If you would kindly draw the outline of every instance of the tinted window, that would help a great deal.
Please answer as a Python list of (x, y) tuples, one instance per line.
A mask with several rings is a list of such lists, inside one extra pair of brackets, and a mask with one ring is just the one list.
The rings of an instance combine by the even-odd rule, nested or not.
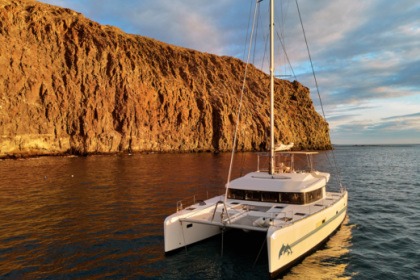
[(248, 190), (229, 189), (228, 194), (228, 199), (234, 199), (254, 201), (271, 202), (293, 204), (305, 204), (314, 202), (320, 200), (322, 197), (323, 192), (323, 188), (306, 193), (302, 193), (296, 192), (297, 193), (287, 192), (280, 193), (274, 192), (268, 192)]
[(316, 201), (322, 198), (323, 188), (322, 188), (306, 193), (305, 194), (305, 203), (311, 203)]

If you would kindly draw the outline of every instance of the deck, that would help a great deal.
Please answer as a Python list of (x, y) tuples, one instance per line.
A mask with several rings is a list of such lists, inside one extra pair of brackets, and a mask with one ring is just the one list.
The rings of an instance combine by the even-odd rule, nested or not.
[(204, 202), (198, 203), (180, 211), (183, 217), (179, 220), (182, 222), (206, 224), (224, 227), (266, 232), (270, 226), (283, 227), (287, 226), (305, 218), (306, 217), (329, 207), (341, 198), (343, 194), (337, 193), (333, 193), (327, 192), (326, 197), (314, 203), (303, 205), (296, 205), (276, 203), (236, 200), (228, 199), (225, 206), (224, 202), (218, 199), (211, 199)]

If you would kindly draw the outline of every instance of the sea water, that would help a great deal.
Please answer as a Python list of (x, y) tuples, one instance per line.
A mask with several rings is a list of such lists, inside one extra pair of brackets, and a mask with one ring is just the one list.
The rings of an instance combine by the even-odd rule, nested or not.
[[(0, 279), (266, 279), (268, 275), (264, 236), (260, 234), (231, 231), (168, 255), (163, 254), (163, 220), (176, 210), (176, 201), (190, 199), (196, 194), (224, 193), (230, 154), (146, 154), (76, 157), (46, 157), (18, 160), (0, 160)], [(337, 146), (334, 152), (323, 152), (315, 159), (320, 169), (331, 172), (335, 178), (341, 174), (342, 182), (349, 192), (348, 216), (339, 230), (322, 248), (291, 269), (284, 279), (420, 279), (420, 145), (397, 146)], [(234, 177), (257, 168), (255, 155), (251, 153), (238, 153), (235, 158)], [(339, 182), (331, 179), (331, 189), (339, 190)]]

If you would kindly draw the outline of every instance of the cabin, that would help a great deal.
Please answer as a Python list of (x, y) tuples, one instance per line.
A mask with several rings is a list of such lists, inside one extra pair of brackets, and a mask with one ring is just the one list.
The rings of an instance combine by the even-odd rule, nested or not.
[[(275, 163), (275, 174), (269, 174), (266, 162), (260, 159), (269, 156), (265, 153), (259, 154), (257, 171), (248, 174), (240, 178), (234, 180), (229, 184), (227, 194), (227, 199), (239, 200), (278, 203), (302, 205), (313, 203), (324, 198), (326, 194), (326, 184), (329, 179), (329, 174), (316, 171), (313, 168), (313, 163), (312, 156), (318, 152), (281, 152), (276, 154)], [(306, 163), (302, 165), (301, 161), (296, 160), (296, 156), (300, 156), (304, 158)]]

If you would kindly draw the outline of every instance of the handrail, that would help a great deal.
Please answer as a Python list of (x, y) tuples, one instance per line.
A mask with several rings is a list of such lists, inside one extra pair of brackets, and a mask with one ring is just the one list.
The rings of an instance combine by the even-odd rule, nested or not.
[(225, 220), (223, 217), (225, 212), (227, 216), (227, 220), (229, 224), (231, 223), (230, 216), (228, 212), (228, 209), (225, 203), (226, 202), (219, 200), (215, 205), (215, 207), (211, 221), (213, 221), (219, 204), (223, 204), (224, 208), (222, 210), (222, 218), (221, 216), (222, 223), (225, 223), (226, 218)]
[(176, 211), (178, 212), (184, 209), (185, 209), (185, 207), (191, 206), (197, 203), (205, 200), (210, 198), (209, 193), (207, 190), (205, 193), (201, 194), (195, 194), (191, 196), (185, 198), (176, 202)]
[[(177, 201), (177, 212), (182, 210), (184, 209), (184, 205), (188, 205), (188, 206), (196, 204), (196, 195), (195, 195), (188, 197), (181, 200)], [(192, 201), (192, 203), (183, 203), (186, 201)]]

